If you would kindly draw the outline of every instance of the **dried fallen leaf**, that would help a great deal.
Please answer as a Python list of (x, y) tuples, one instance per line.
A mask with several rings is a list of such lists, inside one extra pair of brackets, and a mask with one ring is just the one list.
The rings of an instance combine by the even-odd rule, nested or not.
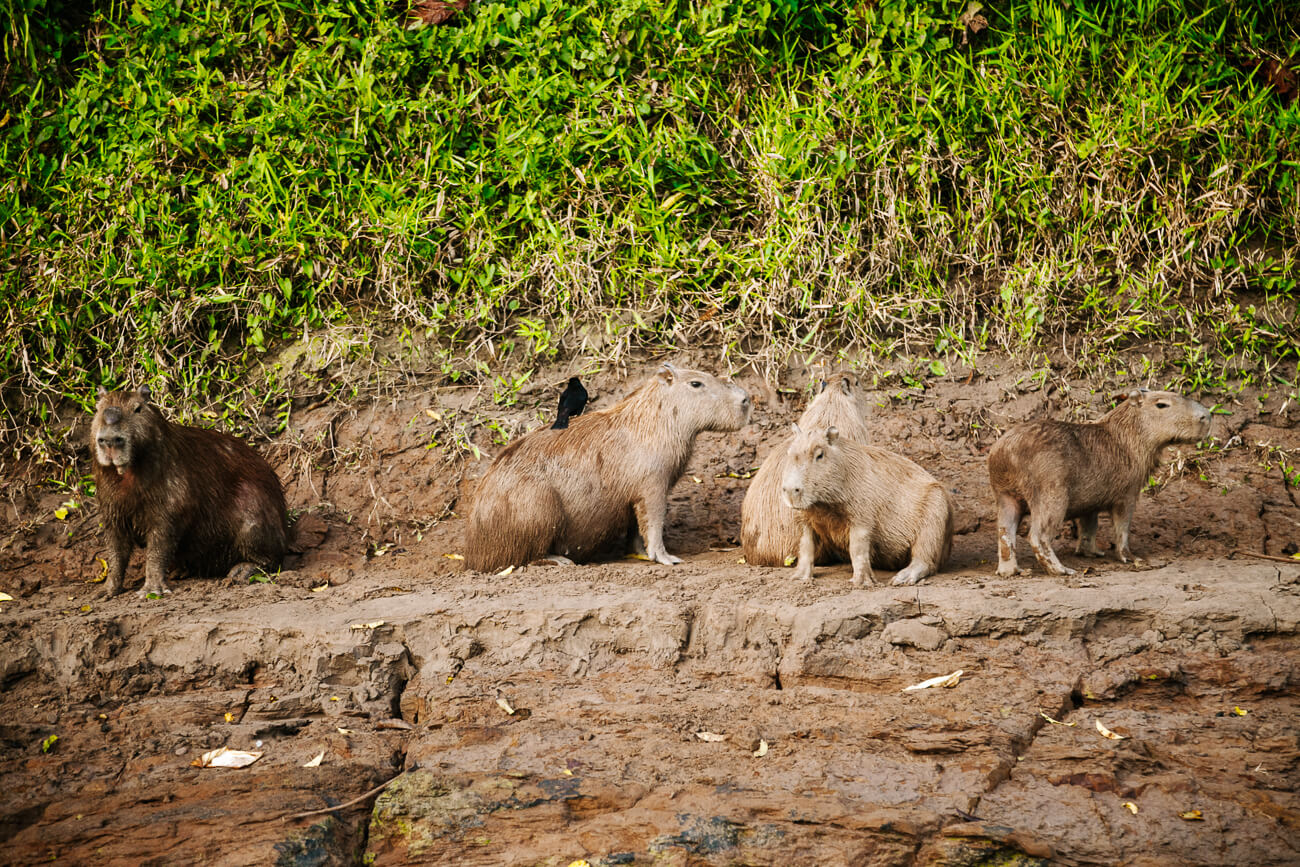
[(325, 750), (323, 750), (301, 767), (312, 768), (319, 767), (321, 764), (325, 755)]
[(1237, 706), (1234, 706), (1233, 713), (1238, 716), (1245, 716), (1249, 714), (1249, 711), (1241, 708)]
[(515, 566), (511, 565), (495, 574), (499, 576), (507, 576), (511, 574), (515, 570)]
[(752, 754), (754, 757), (761, 758), (767, 755), (769, 748), (768, 743), (764, 740), (760, 740), (759, 747)]
[(350, 628), (354, 630), (372, 630), (384, 625), (386, 621), (380, 620), (363, 623), (353, 623)]
[(692, 476), (692, 480), (697, 484), (702, 484), (702, 480), (697, 476)]
[(337, 727), (337, 732), (344, 735), (351, 735), (355, 733), (354, 730), (349, 729), (341, 727)]
[(1203, 821), (1204, 818), (1201, 810), (1189, 810), (1187, 811), (1182, 811), (1178, 813), (1179, 818), (1189, 821)]
[(651, 558), (645, 554), (636, 552), (631, 552), (626, 555), (626, 559), (631, 559), (645, 561), (650, 561)]
[(327, 583), (319, 586), (310, 588), (312, 592), (320, 592), (328, 589), (330, 585)]
[(448, 559), (459, 561), (463, 561), (465, 559), (463, 555), (458, 553), (446, 553), (442, 555)]
[(904, 688), (903, 691), (914, 691), (937, 687), (948, 688), (954, 687), (959, 683), (960, 677), (964, 674), (964, 670), (958, 670), (950, 674), (932, 678)]
[(1073, 727), (1077, 725), (1077, 722), (1064, 723), (1052, 718), (1040, 711), (1040, 716), (1049, 723), (1056, 725), (1060, 725), (1068, 727)]
[(214, 750), (207, 752), (190, 764), (195, 767), (206, 768), (242, 768), (252, 764), (262, 757), (262, 752), (235, 750), (225, 747), (221, 747)]
[(1113, 740), (1120, 740), (1127, 739), (1127, 736), (1120, 735), (1110, 730), (1098, 719), (1095, 723), (1097, 731), (1105, 738)]
[(425, 409), (425, 414), (432, 419), (436, 420), (440, 420), (442, 418), (441, 414), (431, 409)]
[(57, 519), (61, 521), (66, 519), (70, 511), (66, 508), (60, 507), (54, 511), (54, 515)]
[(233, 712), (226, 712), (224, 715), (225, 722), (230, 723), (234, 722), (234, 716)]
[(1124, 807), (1129, 810), (1132, 814), (1136, 815), (1138, 812), (1138, 807), (1134, 802), (1130, 801), (1123, 802)]
[(783, 564), (787, 567), (794, 566), (797, 561), (797, 556), (791, 556), (784, 557)]
[(496, 702), (507, 714), (511, 715), (515, 714), (515, 710), (505, 698), (498, 698)]
[(0, 602), (14, 601), (14, 597), (13, 597), (7, 593), (0, 592)]
[(695, 733), (696, 737), (705, 742), (721, 742), (726, 740), (728, 736), (724, 734), (719, 734), (706, 731), (700, 731)]
[(375, 723), (375, 728), (383, 730), (401, 730), (406, 731), (413, 730), (414, 726), (404, 720), (396, 718), (386, 718)]
[(330, 696), (328, 701), (335, 702), (342, 700), (337, 696)]
[(591, 867), (588, 861), (581, 859), (573, 861), (566, 867)]

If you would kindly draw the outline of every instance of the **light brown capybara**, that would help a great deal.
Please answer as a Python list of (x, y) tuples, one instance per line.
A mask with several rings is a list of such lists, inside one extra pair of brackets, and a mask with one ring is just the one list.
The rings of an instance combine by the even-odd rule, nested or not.
[(609, 409), (572, 417), (566, 429), (538, 429), (519, 438), (498, 454), (476, 491), (468, 523), (465, 567), (490, 573), (551, 555), (582, 562), (625, 553), (630, 530), (639, 530), (640, 538), (633, 542), (648, 558), (668, 566), (682, 561), (665, 550), (663, 538), (668, 492), (684, 472), (699, 432), (737, 430), (748, 421), (752, 401), (743, 389), (702, 372), (665, 365), (626, 398)]
[(788, 504), (799, 511), (802, 532), (794, 578), (805, 581), (811, 579), (818, 545), (826, 545), (841, 561), (846, 554), (853, 567), (852, 584), (874, 583), (873, 565), (899, 570), (891, 582), (895, 585), (911, 585), (938, 571), (950, 554), (955, 512), (950, 495), (936, 479), (911, 460), (888, 451), (840, 437), (836, 428), (803, 431), (796, 425), (787, 452), (787, 465), (781, 491)]
[(1010, 576), (1017, 571), (1016, 538), (1021, 517), (1026, 511), (1030, 514), (1029, 541), (1039, 563), (1049, 574), (1066, 575), (1075, 573), (1058, 560), (1051, 543), (1063, 519), (1077, 519), (1078, 536), (1076, 552), (1089, 556), (1102, 556), (1095, 544), (1099, 513), (1109, 511), (1116, 536), (1116, 554), (1122, 563), (1130, 559), (1129, 532), (1138, 494), (1157, 465), (1162, 448), (1173, 443), (1196, 442), (1210, 432), (1210, 413), (1203, 405), (1173, 392), (1135, 389), (1122, 396), (1119, 404), (1095, 423), (1075, 423), (1047, 420), (1016, 425), (994, 444), (988, 455), (989, 476), (997, 500), (999, 560), (997, 575)]
[(120, 593), (131, 552), (137, 544), (146, 548), (145, 581), (139, 597), (170, 593), (164, 579), (174, 565), (193, 575), (227, 575), (241, 581), (258, 569), (278, 567), (288, 546), (286, 503), (280, 482), (271, 466), (244, 442), (225, 433), (169, 423), (151, 400), (147, 385), (134, 392), (100, 390), (91, 431), (96, 498), (108, 542), (107, 594)]
[[(782, 566), (797, 556), (802, 532), (802, 525), (796, 512), (782, 500), (781, 487), (787, 463), (788, 439), (776, 446), (764, 460), (747, 491), (742, 504), (741, 541), (746, 564), (760, 566)], [(836, 427), (841, 437), (863, 443), (869, 442), (870, 433), (866, 419), (868, 411), (867, 400), (856, 374), (844, 371), (822, 382), (819, 392), (796, 422), (803, 430)], [(831, 552), (823, 547), (817, 551), (816, 562), (822, 564), (834, 561)]]

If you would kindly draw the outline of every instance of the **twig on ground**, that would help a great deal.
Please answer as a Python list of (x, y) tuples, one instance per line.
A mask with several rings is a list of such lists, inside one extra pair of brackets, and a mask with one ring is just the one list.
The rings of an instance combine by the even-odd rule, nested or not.
[(317, 815), (339, 811), (355, 805), (377, 794), (408, 771), (404, 770), (393, 777), (359, 796), (344, 803), (334, 806), (300, 813), (287, 817), (282, 821), (286, 822)]
[(1230, 554), (1238, 554), (1278, 562), (1300, 565), (1300, 561), (1292, 557), (1279, 556), (1249, 551), (1238, 548), (1230, 552)]

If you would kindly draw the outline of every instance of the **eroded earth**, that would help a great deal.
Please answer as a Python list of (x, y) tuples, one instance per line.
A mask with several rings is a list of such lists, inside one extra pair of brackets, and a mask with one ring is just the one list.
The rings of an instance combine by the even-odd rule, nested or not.
[[(547, 418), (571, 369), (540, 378), (508, 408), (493, 405), (491, 387), (427, 386), (351, 407), (302, 399), (281, 436), (254, 441), (284, 478), (296, 519), (296, 552), (271, 584), (179, 579), (167, 599), (104, 598), (93, 499), (56, 518), (69, 493), (40, 484), (40, 466), (6, 476), (0, 587), (16, 600), (0, 604), (0, 849), (4, 863), (127, 864), (760, 864), (1239, 864), (1300, 863), (1300, 561), (1288, 562), (1300, 541), (1295, 468), (1300, 462), (1300, 408), (1280, 394), (1195, 395), (1218, 408), (1208, 443), (1170, 449), (1132, 525), (1137, 565), (1074, 557), (1067, 527), (1057, 549), (1079, 575), (995, 577), (994, 518), (983, 458), (1002, 429), (1028, 417), (1096, 418), (1110, 393), (1085, 381), (993, 363), (955, 372), (923, 391), (883, 385), (873, 392), (875, 441), (913, 458), (955, 491), (958, 533), (949, 567), (918, 587), (849, 587), (849, 565), (819, 568), (812, 583), (792, 583), (788, 569), (745, 566), (737, 546), (740, 505), (751, 471), (785, 436), (819, 371), (790, 369), (778, 389), (755, 376), (737, 377), (757, 399), (753, 422), (737, 434), (705, 434), (670, 503), (668, 547), (687, 561), (674, 568), (631, 559), (579, 567), (529, 566), (501, 576), (464, 572), (456, 559), (472, 487), (501, 443)], [(612, 405), (650, 366), (586, 376), (596, 408)], [(220, 746), (264, 752), (250, 768), (197, 769), (198, 756)], [(960, 669), (957, 686), (905, 692), (903, 687)], [(142, 579), (138, 551), (127, 585)]]

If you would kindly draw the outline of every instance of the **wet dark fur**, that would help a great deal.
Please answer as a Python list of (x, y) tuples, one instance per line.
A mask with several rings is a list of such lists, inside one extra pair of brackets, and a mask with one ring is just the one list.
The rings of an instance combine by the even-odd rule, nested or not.
[(1110, 512), (1116, 532), (1116, 555), (1125, 563), (1130, 555), (1128, 535), (1133, 512), (1143, 485), (1157, 466), (1162, 448), (1174, 442), (1194, 442), (1209, 432), (1209, 412), (1199, 404), (1171, 392), (1150, 392), (1134, 389), (1111, 412), (1092, 424), (1051, 421), (1031, 422), (1014, 427), (991, 448), (988, 459), (989, 478), (998, 503), (999, 575), (1015, 572), (1015, 537), (1022, 514), (1031, 515), (1029, 540), (1041, 565), (1052, 574), (1068, 574), (1053, 552), (1050, 544), (1063, 520), (1079, 520), (1079, 552), (1098, 557), (1095, 541), (1099, 513)]
[[(171, 424), (149, 400), (146, 391), (101, 393), (91, 433), (96, 496), (109, 547), (107, 588), (110, 594), (119, 593), (133, 546), (146, 547), (146, 578), (141, 594), (167, 592), (164, 577), (174, 565), (193, 575), (217, 575), (278, 566), (286, 550), (288, 535), (285, 499), (279, 479), (266, 461), (238, 438), (219, 432)], [(121, 467), (104, 465), (104, 461), (126, 461)]]

